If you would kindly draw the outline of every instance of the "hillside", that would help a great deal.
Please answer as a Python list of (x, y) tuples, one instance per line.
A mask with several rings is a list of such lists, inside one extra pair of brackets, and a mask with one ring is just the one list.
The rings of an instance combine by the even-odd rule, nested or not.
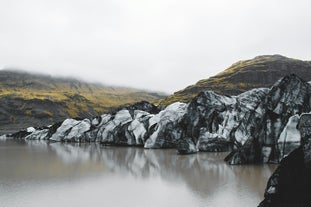
[(32, 74), (25, 72), (9, 70), (0, 70), (0, 134), (11, 132), (30, 126), (40, 126), (54, 123), (62, 120), (68, 117), (78, 117), (82, 118), (94, 116), (108, 111), (112, 108), (122, 105), (136, 102), (144, 100), (150, 102), (154, 102), (165, 96), (159, 94), (125, 87), (110, 87), (99, 84), (94, 84), (88, 83), (74, 79), (58, 78), (45, 75)]
[(311, 61), (305, 61), (289, 58), (279, 55), (266, 55), (256, 57), (250, 60), (240, 61), (234, 64), (222, 72), (212, 77), (198, 81), (196, 84), (189, 86), (182, 90), (176, 92), (161, 102), (162, 105), (167, 105), (177, 101), (184, 102), (188, 102), (198, 94), (203, 91), (210, 90), (222, 95), (237, 95), (254, 88), (265, 87), (269, 87), (278, 80), (286, 75), (294, 73), (302, 78), (306, 81), (311, 81)]

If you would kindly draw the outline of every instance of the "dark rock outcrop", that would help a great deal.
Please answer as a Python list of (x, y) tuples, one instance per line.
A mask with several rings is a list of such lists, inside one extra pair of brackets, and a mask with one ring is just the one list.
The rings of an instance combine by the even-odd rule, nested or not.
[(149, 129), (148, 129), (150, 136), (146, 141), (144, 147), (147, 148), (167, 148), (176, 147), (177, 142), (182, 136), (183, 129), (179, 127), (180, 121), (185, 114), (187, 108), (187, 104), (177, 102), (170, 105), (163, 110), (159, 113), (152, 117), (149, 121)]
[(198, 148), (202, 151), (223, 151), (230, 147), (243, 145), (248, 138), (252, 136), (255, 131), (252, 130), (257, 124), (256, 120), (262, 117), (262, 112), (261, 108), (258, 108), (265, 98), (269, 90), (269, 89), (262, 88), (260, 89), (254, 89), (237, 96), (230, 97), (226, 96), (221, 96), (210, 91), (205, 92), (200, 94), (190, 102), (185, 115), (182, 120), (180, 125), (183, 129), (184, 137), (192, 137), (194, 140)]
[(123, 109), (124, 109), (128, 110), (132, 115), (135, 110), (145, 111), (151, 114), (156, 114), (160, 112), (161, 111), (160, 108), (146, 101), (140, 101), (142, 102), (133, 103), (135, 104), (130, 104), (118, 107), (110, 111), (110, 114), (115, 114), (119, 111)]
[(303, 207), (311, 206), (311, 190), (310, 186), (311, 182), (311, 125), (311, 114), (305, 114), (301, 116), (300, 121), (298, 127), (301, 133), (301, 146), (293, 151), (286, 157), (281, 161), (280, 165), (273, 174), (270, 178), (267, 185), (265, 193), (265, 198), (263, 202), (258, 207), (276, 207), (280, 206)]
[(283, 78), (274, 85), (269, 92), (262, 103), (256, 108), (263, 112), (259, 117), (251, 117), (250, 123), (257, 123), (251, 126), (250, 132), (253, 132), (249, 138), (246, 144), (236, 149), (236, 153), (233, 153), (225, 159), (231, 164), (238, 164), (260, 162), (279, 162), (281, 151), (278, 145), (278, 140), (283, 130), (287, 124), (292, 115), (306, 113), (311, 111), (311, 86), (296, 75), (292, 74)]
[(204, 152), (225, 152), (230, 151), (230, 150), (232, 147), (232, 142), (228, 141), (227, 139), (221, 138), (215, 137), (217, 138), (214, 138), (206, 140), (201, 140), (200, 143), (197, 144), (198, 148), (199, 151)]
[(198, 151), (194, 143), (191, 138), (185, 137), (187, 138), (183, 138), (179, 140), (178, 139), (177, 145), (177, 149), (179, 154), (189, 154), (196, 153)]

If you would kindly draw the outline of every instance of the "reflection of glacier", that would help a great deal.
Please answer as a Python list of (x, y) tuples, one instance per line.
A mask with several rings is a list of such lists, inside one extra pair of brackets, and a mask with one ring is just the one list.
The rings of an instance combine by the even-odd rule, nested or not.
[[(167, 182), (180, 182), (184, 183), (193, 191), (198, 195), (206, 196), (213, 193), (217, 193), (217, 189), (223, 189), (230, 188), (231, 185), (237, 185), (238, 188), (247, 189), (251, 191), (257, 191), (258, 187), (263, 190), (267, 181), (260, 182), (263, 178), (267, 179), (271, 174), (274, 166), (265, 165), (243, 166), (229, 166), (223, 161), (224, 153), (201, 153), (185, 156), (177, 155), (175, 150), (169, 149), (149, 150), (141, 148), (131, 147), (104, 147), (98, 144), (84, 144), (72, 143), (68, 144), (27, 141), (28, 145), (35, 148), (54, 152), (65, 164), (80, 163), (86, 163), (90, 162), (102, 165), (106, 169), (111, 173), (120, 176), (133, 176), (139, 179), (147, 179), (159, 177)], [(107, 171), (102, 172), (107, 174)]]

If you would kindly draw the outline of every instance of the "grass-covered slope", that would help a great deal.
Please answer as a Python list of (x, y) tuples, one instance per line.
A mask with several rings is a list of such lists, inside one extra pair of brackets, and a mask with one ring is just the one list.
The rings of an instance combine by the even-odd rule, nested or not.
[(40, 126), (54, 123), (68, 117), (81, 117), (81, 118), (99, 115), (115, 107), (144, 100), (151, 102), (157, 101), (164, 96), (158, 94), (130, 88), (122, 87), (110, 87), (99, 84), (92, 84), (73, 79), (60, 78), (56, 78), (49, 76), (28, 73), (19, 71), (5, 70), (0, 70), (0, 134), (10, 132), (29, 126)]
[(303, 78), (306, 82), (311, 80), (311, 61), (305, 61), (289, 58), (279, 55), (266, 55), (256, 57), (250, 60), (240, 61), (234, 64), (227, 69), (213, 77), (199, 81), (195, 84), (189, 86), (182, 90), (176, 92), (161, 102), (162, 105), (167, 105), (176, 101), (187, 102), (201, 92), (207, 90), (211, 90), (222, 95), (237, 95), (253, 88), (264, 87), (269, 87), (278, 80), (286, 75), (294, 73)]

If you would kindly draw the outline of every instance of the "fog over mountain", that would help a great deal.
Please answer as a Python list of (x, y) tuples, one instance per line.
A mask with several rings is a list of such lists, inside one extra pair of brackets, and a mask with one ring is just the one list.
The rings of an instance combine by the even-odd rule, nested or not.
[(96, 81), (108, 84), (121, 85), (167, 92), (176, 91), (203, 78), (207, 78), (218, 73), (240, 59), (244, 60), (263, 54), (281, 54), (285, 56), (305, 60), (310, 60), (310, 41), (311, 29), (308, 24), (311, 17), (309, 10), (311, 2), (306, 0), (276, 0), (272, 1), (264, 0), (238, 0), (234, 1), (226, 0), (213, 1), (209, 0), (195, 0), (191, 1), (181, 0), (160, 0), (156, 1), (134, 0), (129, 1), (121, 0), (25, 0), (0, 1), (0, 68), (16, 68), (55, 75), (72, 76), (92, 81)]

